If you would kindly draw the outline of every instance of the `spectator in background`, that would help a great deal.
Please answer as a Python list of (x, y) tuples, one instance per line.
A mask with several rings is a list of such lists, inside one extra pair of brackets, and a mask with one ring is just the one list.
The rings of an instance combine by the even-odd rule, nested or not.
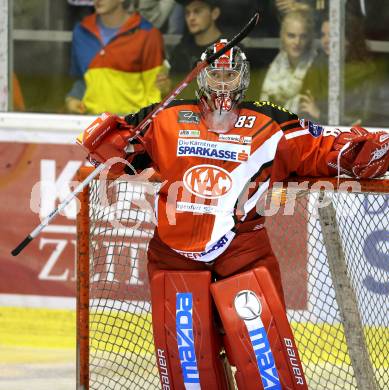
[(118, 114), (130, 112), (137, 112), (140, 108), (159, 101), (161, 97), (161, 92), (157, 86), (156, 79), (161, 70), (164, 57), (162, 36), (160, 32), (136, 12), (127, 13), (129, 5), (128, 1), (120, 0), (94, 0), (95, 13), (84, 18), (81, 23), (77, 24), (73, 32), (71, 69), (72, 73), (77, 79), (66, 99), (67, 110), (71, 113), (86, 114), (98, 114), (105, 111)]
[(182, 39), (173, 49), (171, 54), (170, 61), (173, 73), (186, 73), (191, 70), (207, 47), (219, 40), (221, 36), (221, 32), (217, 25), (217, 21), (220, 15), (220, 8), (217, 0), (176, 0), (185, 6), (185, 17), (188, 33), (184, 33)]
[[(320, 28), (324, 13), (328, 10), (328, 4), (329, 0), (274, 0), (274, 4), (278, 14), (278, 16), (282, 18), (284, 15), (294, 10), (301, 5), (309, 7), (312, 11), (312, 15), (314, 26), (314, 30), (315, 34), (320, 34)], [(358, 0), (347, 0), (347, 2), (354, 1), (360, 1)]]
[(325, 6), (325, 1), (323, 0), (275, 0), (275, 3), (276, 7), (281, 14), (285, 14), (291, 12), (300, 4), (304, 4), (308, 5), (311, 9), (320, 9)]
[[(184, 6), (185, 23), (187, 28), (178, 44), (171, 49), (169, 61), (171, 66), (171, 75), (174, 86), (180, 81), (193, 69), (203, 52), (212, 44), (220, 39), (222, 34), (217, 24), (218, 19), (220, 15), (220, 9), (218, 0), (178, 0), (176, 1)], [(197, 86), (195, 79), (190, 85), (181, 92), (179, 98), (193, 99)]]
[(314, 26), (311, 9), (307, 6), (303, 5), (299, 5), (293, 10), (287, 13), (282, 19), (280, 35), (281, 43), (281, 47), (279, 52), (271, 64), (267, 72), (263, 82), (260, 97), (261, 100), (271, 101), (284, 107), (293, 112), (297, 112), (299, 107), (299, 95), (304, 78), (315, 57), (316, 53), (314, 46)]
[(328, 122), (327, 108), (328, 106), (328, 62), (330, 38), (330, 24), (328, 18), (322, 22), (321, 28), (320, 45), (317, 57), (316, 57), (306, 75), (303, 82), (302, 92), (300, 96), (300, 102), (299, 111), (304, 118), (319, 121), (324, 124)]
[[(374, 89), (372, 93), (372, 101), (369, 102), (370, 108), (367, 125), (372, 126), (387, 126), (389, 119), (389, 51), (371, 50), (369, 54), (369, 62), (373, 61), (376, 68), (374, 75)], [(389, 14), (389, 7), (380, 0), (348, 0), (346, 5), (347, 13), (351, 12), (360, 19), (361, 24), (363, 20), (364, 30), (365, 39), (382, 42), (372, 42), (373, 45), (386, 44), (381, 41), (389, 41), (389, 30), (388, 26)]]
[[(275, 0), (275, 5), (279, 13), (283, 15), (292, 11), (297, 7), (301, 5), (305, 5), (309, 7), (314, 13), (315, 21), (317, 21), (321, 14), (326, 11), (328, 12), (328, 0)], [(347, 0), (350, 1), (354, 1), (354, 0)], [(360, 0), (355, 0), (356, 1)]]
[(137, 0), (135, 5), (135, 9), (138, 9), (141, 15), (152, 23), (156, 28), (160, 29), (164, 26), (168, 19), (175, 5), (175, 0)]
[[(244, 50), (247, 57), (250, 58), (250, 64), (252, 87), (258, 87), (259, 80), (257, 80), (256, 70), (262, 69), (261, 76), (263, 81), (263, 70), (267, 68), (278, 53), (277, 46), (269, 47), (268, 42), (256, 38), (274, 38), (278, 37), (280, 28), (279, 21), (279, 13), (274, 5), (274, 1), (252, 0), (220, 0), (221, 14), (217, 24), (222, 27), (223, 35), (228, 37), (232, 37), (239, 33), (250, 17), (259, 10), (260, 14), (260, 22), (250, 33), (247, 45), (243, 44), (238, 45)], [(255, 46), (259, 43), (260, 47)]]
[[(372, 60), (366, 44), (363, 26), (359, 17), (350, 13), (346, 17), (346, 54), (344, 72), (344, 84), (345, 110), (342, 122), (348, 125), (364, 125), (366, 121), (372, 114), (372, 102), (373, 94), (376, 88), (376, 68)], [(321, 50), (307, 73), (303, 83), (300, 105), (298, 112), (305, 118), (320, 121), (320, 123), (328, 123), (328, 80), (329, 74), (328, 67), (329, 45), (329, 33), (330, 29), (328, 17), (322, 22), (321, 31)]]
[(182, 4), (179, 4), (176, 0), (176, 2), (171, 13), (169, 17), (167, 32), (167, 34), (178, 34), (182, 35), (184, 33), (185, 29), (185, 25), (184, 8)]
[[(182, 79), (193, 68), (203, 52), (211, 45), (221, 38), (228, 38), (238, 33), (252, 15), (253, 10), (257, 9), (251, 0), (245, 0), (235, 4), (230, 0), (175, 0), (184, 5), (185, 19), (187, 29), (178, 45), (173, 48), (171, 52), (170, 61), (172, 69), (172, 75), (175, 79), (175, 83)], [(269, 56), (262, 51), (257, 49), (246, 49), (242, 44), (238, 45), (245, 50), (252, 59), (250, 62), (252, 83), (247, 92), (246, 97), (251, 100), (257, 99), (258, 95), (257, 87), (263, 79), (264, 69), (270, 62)], [(180, 96), (182, 98), (192, 98), (197, 85), (194, 81), (190, 86), (183, 91)], [(232, 11), (235, 10), (235, 21), (234, 25), (230, 24)], [(223, 33), (219, 27), (219, 23), (222, 24), (221, 19), (224, 19), (223, 29)], [(224, 15), (224, 10), (228, 10), (227, 15)], [(224, 30), (224, 28), (228, 29), (227, 34)], [(258, 30), (262, 27), (258, 25)], [(261, 35), (265, 35), (261, 30)]]

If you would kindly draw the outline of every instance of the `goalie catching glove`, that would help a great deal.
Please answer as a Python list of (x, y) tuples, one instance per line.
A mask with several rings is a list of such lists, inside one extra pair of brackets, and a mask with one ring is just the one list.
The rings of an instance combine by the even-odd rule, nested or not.
[(330, 154), (329, 159), (329, 166), (338, 170), (338, 172), (346, 173), (357, 178), (371, 178), (384, 175), (388, 171), (389, 163), (389, 134), (385, 132), (372, 133), (361, 127), (354, 127), (347, 133), (341, 133), (335, 140), (333, 146), (333, 150)]
[[(99, 164), (108, 162), (112, 158), (119, 158), (126, 159), (129, 154), (135, 154), (144, 151), (143, 145), (135, 143), (133, 144), (129, 141), (134, 135), (134, 127), (130, 125), (123, 119), (116, 115), (112, 115), (107, 113), (104, 113), (99, 117), (85, 130), (77, 138), (77, 143), (83, 147), (88, 152), (88, 159), (94, 166), (98, 166)], [(110, 171), (114, 173), (119, 173), (123, 171), (125, 164), (116, 162), (110, 167)]]

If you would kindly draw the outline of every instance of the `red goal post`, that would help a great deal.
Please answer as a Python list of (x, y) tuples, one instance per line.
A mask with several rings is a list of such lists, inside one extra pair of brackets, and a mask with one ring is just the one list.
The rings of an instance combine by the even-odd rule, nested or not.
[[(385, 389), (389, 380), (389, 245), (389, 176), (382, 179), (356, 181), (352, 179), (323, 178), (291, 180), (272, 194), (273, 199), (267, 206), (268, 215), (266, 224), (274, 250), (280, 262), (289, 318), (304, 367), (309, 389)], [(80, 210), (77, 217), (77, 238), (78, 242), (77, 311), (78, 389), (160, 389), (152, 339), (151, 316), (146, 268), (146, 250), (154, 229), (153, 208), (154, 195), (158, 190), (158, 183), (135, 182), (111, 177), (103, 187), (97, 178), (79, 195)], [(92, 168), (80, 168), (78, 180), (83, 181)]]

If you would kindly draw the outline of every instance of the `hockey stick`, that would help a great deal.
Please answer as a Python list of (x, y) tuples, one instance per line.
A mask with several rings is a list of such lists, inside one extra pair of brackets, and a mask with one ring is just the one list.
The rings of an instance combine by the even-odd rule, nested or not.
[(11, 251), (12, 256), (17, 256), (34, 238), (38, 236), (43, 229), (49, 224), (51, 220), (55, 218), (86, 186), (105, 168), (105, 164), (100, 164), (85, 180), (76, 187), (74, 191), (67, 196), (64, 201), (47, 216), (17, 247)]
[[(141, 136), (155, 117), (173, 101), (189, 83), (197, 77), (198, 73), (244, 39), (249, 34), (259, 21), (259, 12), (257, 12), (237, 35), (232, 38), (222, 49), (208, 57), (203, 61), (199, 62), (193, 70), (186, 76), (184, 80), (179, 83), (174, 90), (159, 103), (141, 122), (134, 130), (134, 135), (128, 140), (130, 141)], [(104, 164), (100, 164), (84, 181), (77, 186), (73, 192), (69, 194), (63, 202), (55, 209), (10, 253), (14, 256), (17, 256), (50, 222), (54, 218), (96, 177), (101, 173), (106, 166)]]

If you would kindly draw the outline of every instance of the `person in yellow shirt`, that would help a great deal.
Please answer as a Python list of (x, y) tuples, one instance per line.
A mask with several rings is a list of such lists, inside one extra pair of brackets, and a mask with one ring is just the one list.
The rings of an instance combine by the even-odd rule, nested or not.
[(161, 97), (161, 92), (156, 83), (157, 75), (161, 72), (164, 59), (162, 34), (137, 12), (128, 13), (128, 3), (121, 0), (94, 0), (95, 13), (86, 17), (73, 29), (71, 72), (77, 79), (66, 98), (67, 111), (71, 113), (86, 114), (98, 114), (104, 112), (109, 112), (119, 114), (137, 111), (144, 106), (160, 101)]

